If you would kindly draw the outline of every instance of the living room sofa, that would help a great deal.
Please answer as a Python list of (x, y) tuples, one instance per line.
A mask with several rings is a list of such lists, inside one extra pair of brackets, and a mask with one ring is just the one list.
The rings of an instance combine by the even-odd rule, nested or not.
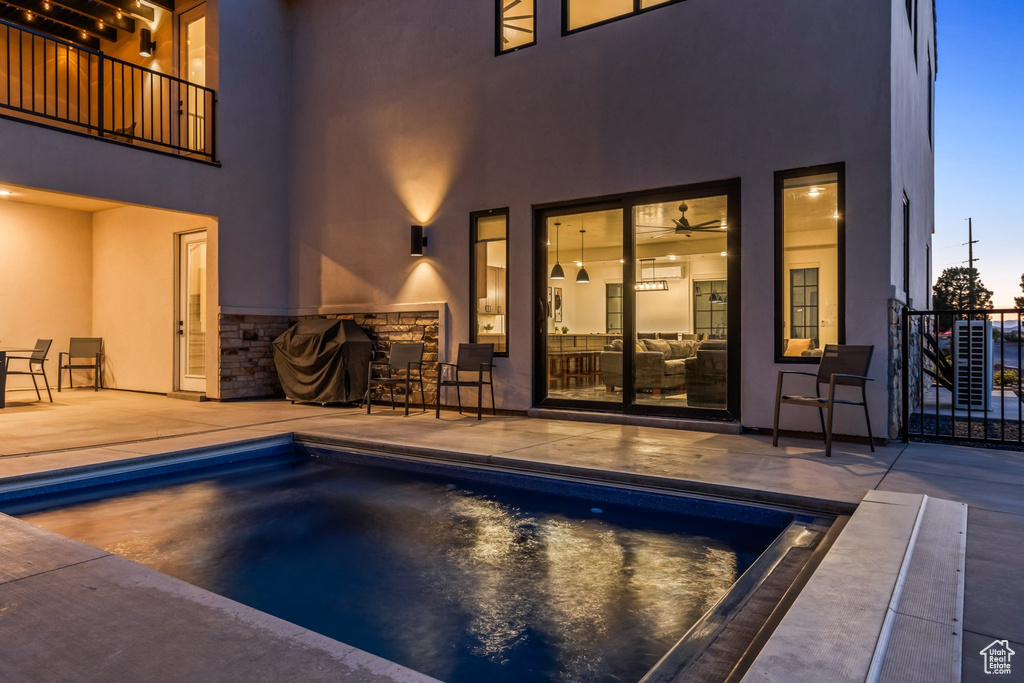
[(723, 339), (709, 339), (700, 343), (695, 354), (684, 361), (687, 392), (687, 404), (692, 407), (725, 408), (727, 404), (728, 392), (728, 360), (727, 341)]
[[(642, 339), (637, 341), (634, 365), (636, 390), (652, 390), (656, 396), (666, 389), (676, 389), (684, 387), (686, 383), (685, 360), (694, 356), (698, 343), (692, 340), (682, 341), (658, 339)], [(614, 340), (601, 354), (602, 379), (608, 392), (623, 386), (623, 340)]]

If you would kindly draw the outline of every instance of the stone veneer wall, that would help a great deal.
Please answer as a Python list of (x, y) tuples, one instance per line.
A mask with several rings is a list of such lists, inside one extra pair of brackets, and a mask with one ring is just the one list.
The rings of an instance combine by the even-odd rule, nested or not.
[[(274, 367), (272, 341), (300, 319), (352, 319), (369, 335), (379, 357), (389, 351), (392, 341), (424, 341), (424, 386), (427, 405), (432, 405), (436, 392), (436, 364), (438, 360), (439, 314), (436, 310), (378, 313), (374, 312), (296, 316), (236, 315), (221, 315), (219, 326), (220, 352), (220, 396), (222, 400), (284, 396)], [(418, 384), (413, 390), (413, 403), (419, 400)], [(374, 398), (381, 398), (380, 389), (374, 391)]]
[(220, 314), (219, 319), (220, 362), (219, 377), (220, 400), (283, 396), (283, 392), (279, 383), (273, 359), (272, 341), (295, 323), (293, 318), (285, 316), (247, 315)]
[[(911, 316), (910, 320), (911, 330), (908, 360), (903, 357), (902, 335), (904, 302), (890, 298), (888, 304), (888, 328), (889, 346), (888, 381), (889, 419), (887, 427), (888, 437), (893, 439), (900, 438), (900, 429), (904, 419), (902, 399), (903, 375), (904, 362), (909, 363), (909, 409), (913, 411), (919, 408), (918, 401), (923, 379), (921, 375), (922, 360), (920, 356), (921, 352), (921, 317)], [(930, 367), (930, 363), (925, 362), (926, 367)]]

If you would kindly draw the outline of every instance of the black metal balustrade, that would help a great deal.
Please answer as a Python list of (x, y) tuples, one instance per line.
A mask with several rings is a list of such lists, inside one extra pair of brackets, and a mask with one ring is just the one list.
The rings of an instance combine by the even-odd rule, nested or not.
[(104, 54), (0, 20), (0, 114), (40, 124), (209, 162), (216, 162), (216, 92), (212, 89), (110, 57)]
[(904, 439), (1024, 446), (1024, 384), (1021, 371), (1023, 358), (1024, 309), (998, 309), (994, 310), (927, 311), (904, 310), (902, 322), (902, 396), (901, 431)]

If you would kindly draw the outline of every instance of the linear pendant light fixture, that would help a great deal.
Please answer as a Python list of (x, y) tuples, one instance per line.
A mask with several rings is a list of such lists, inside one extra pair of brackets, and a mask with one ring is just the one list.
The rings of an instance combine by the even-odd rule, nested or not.
[(581, 266), (576, 278), (576, 283), (579, 284), (590, 283), (589, 274), (584, 265), (584, 239), (585, 229), (580, 229), (581, 237), (581, 255), (580, 264)]
[[(668, 291), (668, 286), (667, 280), (662, 279), (658, 280), (656, 274), (656, 262), (654, 258), (639, 258), (640, 270), (640, 279), (635, 283), (634, 287), (636, 291)], [(644, 269), (645, 263), (649, 263), (651, 269), (652, 275), (651, 279), (644, 279)]]
[(560, 280), (565, 279), (564, 271), (559, 261), (559, 234), (560, 222), (555, 221), (556, 241), (556, 264), (552, 267), (549, 279), (554, 280)]

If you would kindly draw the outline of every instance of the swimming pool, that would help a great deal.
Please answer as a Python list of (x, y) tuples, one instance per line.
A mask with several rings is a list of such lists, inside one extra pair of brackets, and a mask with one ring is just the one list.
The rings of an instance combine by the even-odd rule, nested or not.
[(120, 477), (101, 486), (53, 487), (46, 494), (3, 503), (0, 508), (33, 523), (86, 542), (305, 627), (446, 681), (615, 681), (639, 679), (706, 613), (794, 519), (793, 513), (633, 490), (311, 447), (199, 472), (162, 473), (160, 480)]

